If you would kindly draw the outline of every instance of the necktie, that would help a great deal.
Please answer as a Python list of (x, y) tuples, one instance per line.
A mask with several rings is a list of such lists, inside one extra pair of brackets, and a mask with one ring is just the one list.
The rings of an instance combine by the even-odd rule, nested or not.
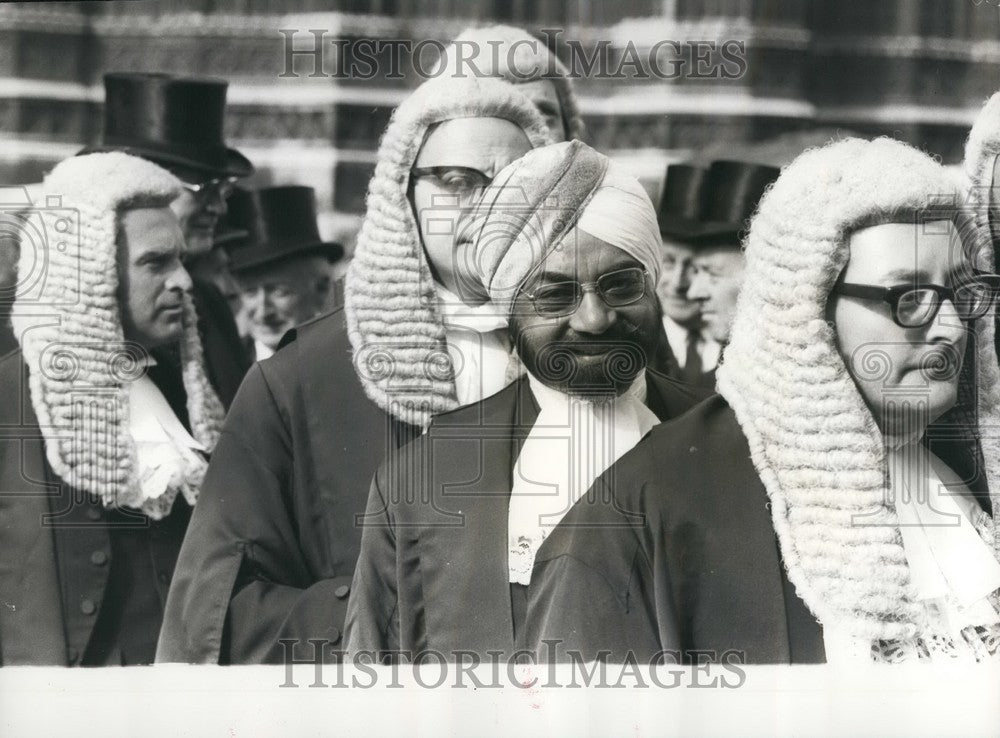
[(688, 332), (687, 336), (685, 364), (682, 370), (682, 376), (685, 382), (692, 384), (697, 384), (701, 379), (703, 372), (702, 358), (699, 349), (701, 338), (699, 333), (693, 330)]

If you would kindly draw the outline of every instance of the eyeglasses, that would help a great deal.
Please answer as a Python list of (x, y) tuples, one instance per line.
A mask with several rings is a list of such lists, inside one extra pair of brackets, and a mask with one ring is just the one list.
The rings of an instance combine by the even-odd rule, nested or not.
[(645, 296), (648, 271), (639, 267), (632, 267), (607, 273), (594, 282), (582, 283), (575, 281), (554, 282), (541, 285), (532, 293), (523, 293), (533, 306), (538, 315), (546, 317), (561, 317), (574, 313), (581, 304), (585, 292), (594, 290), (609, 307), (623, 307), (638, 301)]
[(228, 198), (232, 193), (236, 183), (239, 178), (235, 177), (226, 177), (224, 178), (214, 178), (198, 184), (194, 184), (186, 182), (181, 182), (184, 189), (191, 193), (195, 198), (205, 200), (216, 197), (223, 199)]
[(931, 284), (905, 285), (886, 287), (848, 283), (839, 283), (832, 291), (841, 295), (885, 302), (890, 306), (892, 319), (898, 326), (906, 328), (917, 328), (925, 326), (935, 319), (943, 302), (950, 301), (955, 307), (959, 318), (966, 322), (984, 316), (995, 303), (1000, 285), (1000, 276), (993, 274), (977, 273), (976, 278), (952, 288)]
[(474, 168), (458, 166), (435, 166), (431, 167), (415, 167), (411, 169), (411, 176), (414, 181), (423, 178), (430, 178), (434, 180), (436, 185), (450, 194), (466, 198), (488, 187), (492, 183), (493, 178)]

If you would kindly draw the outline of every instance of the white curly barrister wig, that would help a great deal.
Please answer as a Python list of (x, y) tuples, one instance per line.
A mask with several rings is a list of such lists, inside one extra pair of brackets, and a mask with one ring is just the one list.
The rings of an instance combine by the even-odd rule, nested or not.
[[(788, 166), (762, 200), (747, 237), (745, 282), (738, 303), (731, 339), (718, 373), (718, 389), (732, 407), (750, 446), (752, 459), (771, 500), (773, 521), (791, 583), (823, 626), (841, 629), (858, 639), (897, 640), (928, 633), (913, 593), (895, 510), (884, 492), (885, 462), (883, 438), (838, 351), (834, 331), (826, 316), (827, 298), (849, 257), (849, 234), (877, 214), (922, 209), (963, 194), (941, 164), (906, 144), (885, 138), (869, 141), (847, 139), (805, 152)], [(980, 428), (998, 427), (1000, 420), (1000, 374), (993, 348), (993, 319), (976, 320), (976, 363), (962, 372), (966, 382), (974, 380), (978, 387), (965, 387)], [(979, 437), (991, 495), (1000, 489), (1000, 438)], [(990, 269), (988, 252), (976, 248), (976, 267)], [(982, 238), (980, 230), (973, 227), (973, 238)], [(993, 496), (994, 516), (1000, 500)]]
[(436, 292), (408, 194), (409, 173), (431, 125), (458, 118), (499, 117), (519, 125), (534, 148), (551, 143), (550, 136), (537, 110), (513, 86), (491, 78), (452, 79), (443, 77), (425, 82), (396, 108), (380, 144), (375, 172), (370, 182), (366, 201), (367, 209), (345, 284), (345, 314), (357, 372), (366, 395), (386, 412), (413, 426), (426, 427), (433, 415), (458, 408), (453, 370), (446, 346), (444, 325), (438, 313)]
[(989, 198), (989, 189), (992, 179), (994, 163), (1000, 152), (1000, 92), (993, 95), (984, 105), (971, 130), (965, 148), (964, 169), (970, 185), (970, 199), (976, 210), (976, 218), (982, 226), (988, 226), (987, 218)]
[(466, 29), (443, 51), (436, 74), (441, 74), (441, 68), (446, 67), (456, 74), (473, 74), (472, 68), (486, 76), (498, 77), (512, 84), (531, 82), (544, 79), (552, 82), (558, 95), (567, 140), (585, 140), (586, 130), (567, 67), (547, 48), (546, 43), (522, 29), (505, 25), (493, 25), (485, 27)]
[[(192, 471), (179, 487), (154, 500), (143, 499), (137, 477), (136, 448), (129, 431), (129, 384), (144, 372), (143, 351), (125, 340), (118, 298), (117, 220), (120, 207), (147, 199), (169, 202), (181, 193), (179, 180), (151, 162), (119, 152), (91, 154), (63, 160), (44, 180), (38, 209), (47, 237), (41, 254), (22, 243), (20, 273), (30, 273), (39, 257), (48, 263), (37, 290), (16, 296), (12, 319), (29, 373), (30, 396), (45, 442), (46, 456), (54, 472), (71, 486), (98, 496), (107, 507), (132, 506), (157, 519), (168, 513), (178, 492), (195, 505), (204, 467)], [(183, 381), (193, 437), (210, 451), (215, 445), (225, 413), (206, 375), (194, 304), (187, 294), (184, 299), (184, 333), (180, 347)]]

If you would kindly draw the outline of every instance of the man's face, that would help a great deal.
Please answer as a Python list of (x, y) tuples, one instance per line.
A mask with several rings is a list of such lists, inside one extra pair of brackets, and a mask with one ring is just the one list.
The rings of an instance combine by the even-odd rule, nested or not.
[(728, 343), (736, 308), (737, 298), (743, 281), (744, 269), (744, 255), (737, 245), (703, 246), (694, 260), (694, 269), (687, 295), (689, 299), (699, 304), (704, 331), (714, 340), (723, 344)]
[(555, 144), (567, 140), (567, 133), (565, 129), (562, 106), (554, 82), (546, 79), (517, 84), (518, 91), (530, 100), (542, 116)]
[[(193, 258), (204, 255), (211, 251), (215, 232), (219, 220), (226, 212), (226, 199), (232, 188), (232, 181), (223, 179), (204, 182), (184, 188), (180, 196), (171, 203), (171, 207), (180, 222), (187, 248), (185, 258)], [(182, 176), (182, 182), (187, 180)]]
[(428, 134), (416, 158), (411, 176), (412, 186), (412, 203), (425, 252), (437, 279), (449, 290), (470, 303), (477, 289), (470, 228), (466, 227), (475, 199), (499, 171), (531, 149), (530, 142), (522, 130), (510, 121), (490, 117), (458, 119), (442, 122)]
[(183, 293), (191, 289), (191, 280), (180, 260), (183, 252), (184, 240), (177, 218), (168, 207), (155, 208), (135, 208), (121, 212), (118, 242), (119, 272), (119, 299), (125, 338), (151, 349), (179, 340), (183, 331)]
[(675, 322), (689, 329), (699, 328), (701, 324), (701, 308), (698, 302), (689, 298), (688, 293), (694, 269), (695, 249), (691, 246), (664, 239), (662, 247), (662, 271), (657, 286), (657, 293), (664, 314)]
[[(862, 396), (883, 430), (900, 433), (901, 423), (931, 422), (953, 406), (956, 400), (959, 374), (967, 340), (967, 329), (949, 300), (942, 303), (935, 318), (926, 326), (905, 329), (893, 321), (890, 305), (878, 299), (866, 299), (836, 294), (836, 287), (828, 300), (828, 310), (834, 321), (839, 351)], [(885, 224), (858, 230), (849, 238), (850, 257), (841, 277), (841, 282), (884, 287), (903, 285), (934, 284), (949, 288), (970, 275), (968, 262), (959, 245), (956, 229), (949, 220), (922, 224)], [(922, 421), (918, 415), (918, 407), (927, 408)]]
[(330, 282), (328, 264), (325, 258), (318, 256), (292, 258), (251, 271), (237, 273), (236, 278), (241, 287), (241, 294), (247, 326), (253, 339), (272, 349), (276, 349), (284, 334), (292, 328), (316, 316), (321, 312), (329, 290)]
[(629, 387), (655, 350), (659, 329), (660, 313), (650, 276), (643, 277), (645, 287), (641, 298), (630, 304), (618, 307), (609, 306), (592, 284), (585, 290), (578, 306), (570, 314), (560, 317), (547, 317), (539, 315), (529, 296), (542, 294), (545, 288), (554, 284), (576, 281), (582, 284), (593, 283), (603, 276), (634, 268), (643, 269), (642, 265), (617, 247), (574, 228), (563, 241), (559, 249), (549, 254), (537, 273), (537, 278), (530, 279), (514, 302), (510, 325), (511, 335), (520, 357), (531, 374), (546, 385), (572, 395), (618, 396)]

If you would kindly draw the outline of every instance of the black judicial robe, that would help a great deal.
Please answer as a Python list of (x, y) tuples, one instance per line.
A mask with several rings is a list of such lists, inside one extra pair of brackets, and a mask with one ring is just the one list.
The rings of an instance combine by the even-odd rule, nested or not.
[[(583, 509), (591, 520), (607, 524), (593, 540), (577, 539), (567, 552), (569, 556), (586, 555), (585, 547), (598, 546), (636, 551), (628, 573), (635, 594), (630, 606), (655, 614), (645, 639), (667, 626), (676, 627), (680, 639), (675, 646), (687, 661), (731, 659), (757, 664), (820, 663), (826, 660), (822, 628), (789, 582), (773, 525), (768, 495), (753, 465), (748, 444), (730, 406), (716, 394), (676, 420), (659, 425), (594, 484), (598, 499), (612, 502)], [(968, 422), (948, 425), (942, 420), (926, 429), (925, 444), (964, 479), (985, 510), (990, 510), (983, 464)], [(581, 626), (587, 639), (601, 635), (586, 622)], [(640, 511), (640, 522), (632, 525), (624, 511)]]
[(278, 639), (323, 639), (338, 647), (361, 537), (354, 518), (364, 511), (370, 479), (387, 450), (408, 441), (420, 431), (393, 419), (367, 398), (355, 372), (342, 309), (300, 325), (275, 355), (252, 366), (233, 403), (209, 467), (174, 576), (157, 653), (157, 661), (204, 663), (245, 663), (280, 662), (284, 653)]
[[(191, 510), (180, 496), (168, 517), (155, 522), (140, 513), (108, 510), (97, 499), (65, 484), (52, 470), (45, 455), (44, 441), (28, 393), (28, 372), (19, 349), (0, 359), (0, 498), (0, 658), (3, 665), (124, 665), (152, 663), (170, 580)], [(172, 371), (166, 360), (149, 373), (183, 423), (188, 426), (179, 370)]]
[[(347, 650), (353, 658), (385, 650), (415, 653), (432, 650), (456, 661), (465, 650), (489, 659), (488, 651), (501, 651), (506, 659), (520, 649), (534, 650), (540, 660), (566, 660), (574, 650), (586, 661), (600, 656), (623, 660), (629, 650), (649, 655), (676, 644), (676, 625), (656, 615), (670, 610), (667, 602), (647, 601), (632, 574), (639, 545), (635, 536), (611, 535), (601, 527), (607, 520), (594, 519), (586, 497), (577, 502), (539, 548), (530, 586), (509, 585), (507, 566), (507, 522), (515, 461), (539, 411), (525, 377), (490, 398), (434, 418), (427, 434), (392, 455), (380, 468), (372, 483), (359, 560), (347, 615)], [(705, 395), (702, 391), (675, 382), (654, 371), (647, 371), (648, 406), (662, 420), (677, 417)]]

